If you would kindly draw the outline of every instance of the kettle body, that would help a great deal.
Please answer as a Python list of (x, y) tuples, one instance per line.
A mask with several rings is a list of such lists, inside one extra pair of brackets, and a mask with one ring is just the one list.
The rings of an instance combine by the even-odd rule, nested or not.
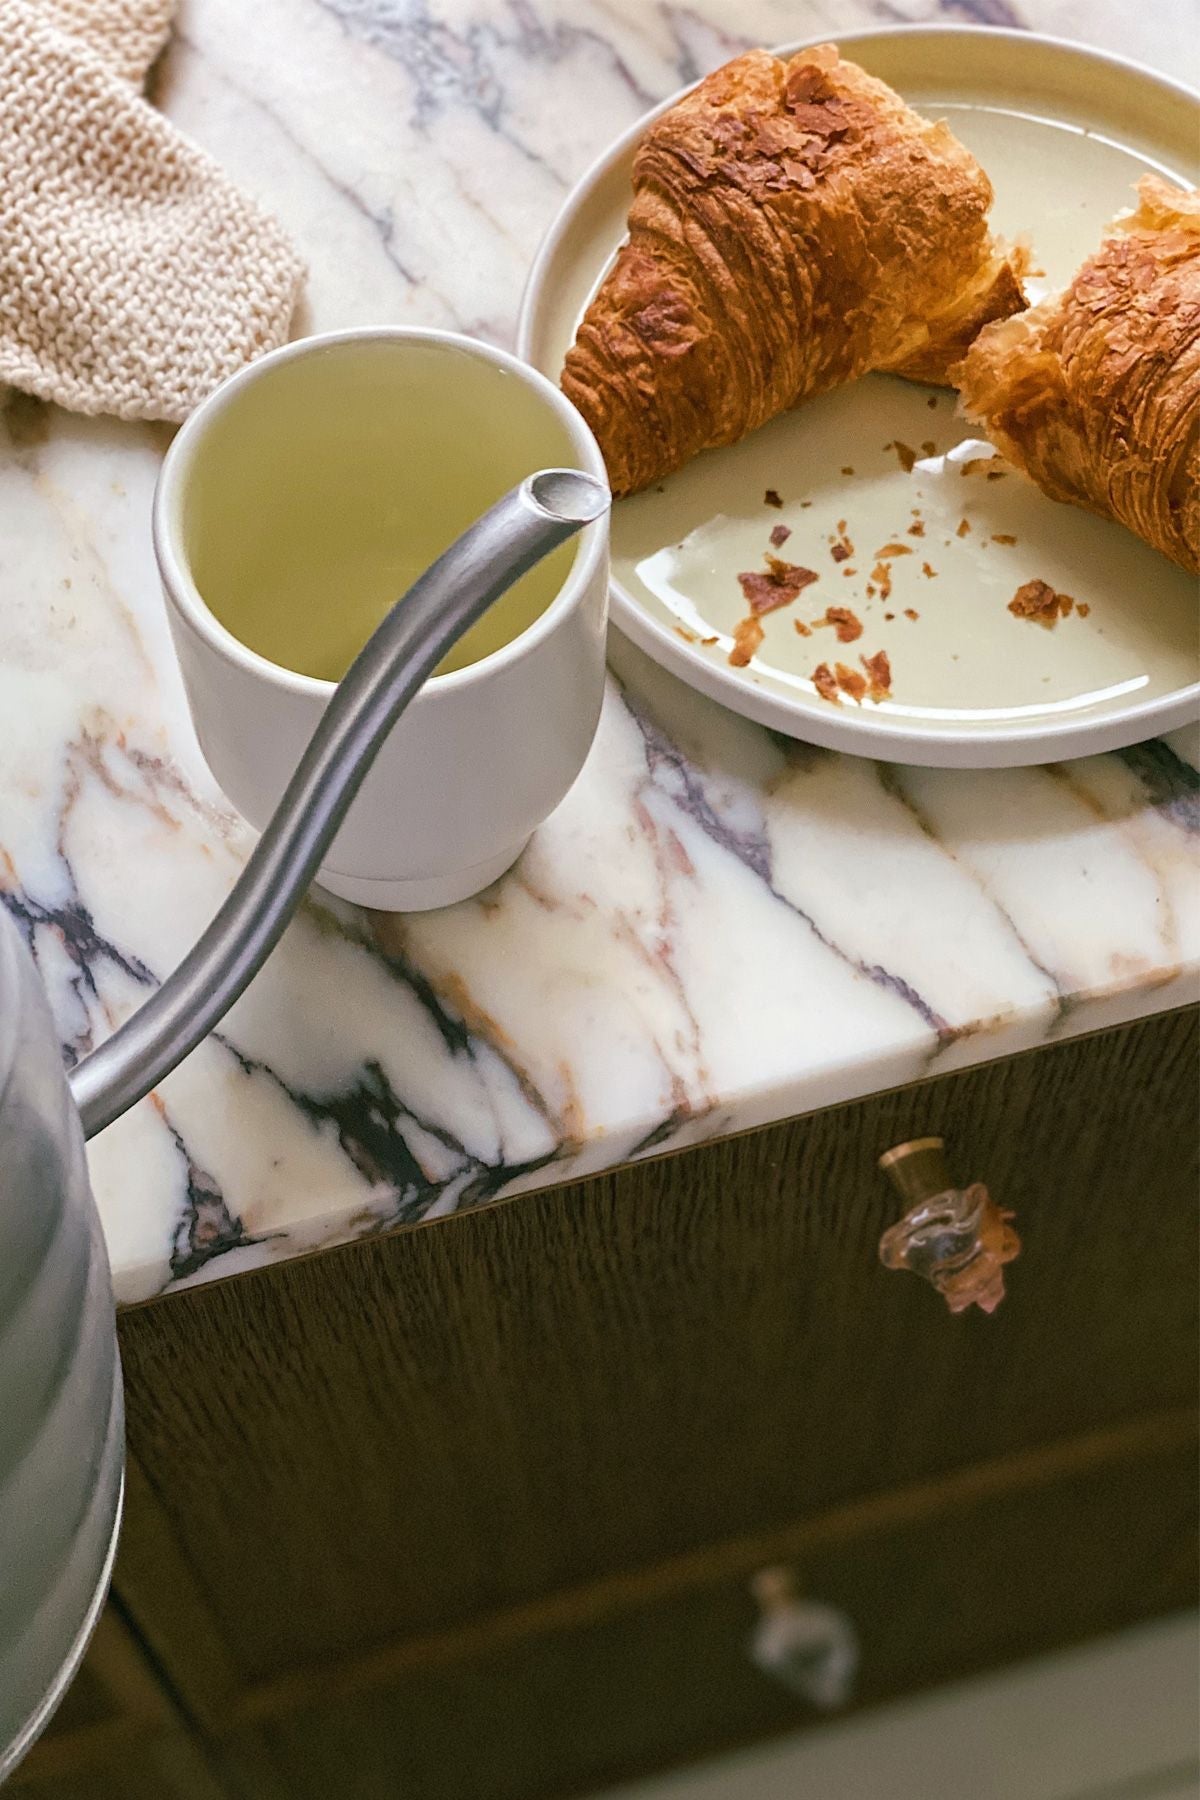
[(208, 1033), (263, 965), (316, 873), (373, 759), (403, 710), (454, 642), (522, 573), (609, 508), (604, 484), (576, 470), (544, 470), (526, 479), (473, 524), (393, 607), (336, 688), (273, 816), (224, 904), (196, 944), (143, 1006), (67, 1075), (33, 958), (0, 901), (0, 1782), (32, 1742), (70, 1682), (103, 1604), (114, 1557), (123, 1488), (123, 1404), (109, 1264), (87, 1174), (84, 1142), (148, 1092)]
[(0, 904), (0, 1781), (36, 1735), (74, 1674), (102, 1606), (116, 1544), (123, 1483), (123, 1404), (109, 1264), (87, 1174), (82, 1129), (69, 1092), (53, 1022), (32, 957), (4, 908)]

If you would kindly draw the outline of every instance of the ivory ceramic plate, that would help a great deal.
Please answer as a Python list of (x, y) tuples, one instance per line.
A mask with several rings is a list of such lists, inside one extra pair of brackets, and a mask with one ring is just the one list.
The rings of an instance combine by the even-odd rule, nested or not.
[[(936, 766), (1002, 766), (1065, 758), (1122, 746), (1188, 722), (1200, 712), (1200, 639), (1195, 582), (1123, 529), (1047, 499), (1015, 472), (989, 482), (984, 469), (937, 468), (938, 457), (971, 435), (949, 393), (875, 375), (779, 418), (738, 445), (703, 455), (658, 488), (618, 503), (613, 516), (613, 610), (618, 627), (689, 684), (746, 716), (798, 738), (851, 752)], [(1054, 40), (1004, 31), (917, 27), (841, 37), (846, 53), (894, 86), (922, 113), (944, 118), (990, 174), (996, 193), (993, 220), (1003, 234), (1030, 233), (1043, 276), (1033, 295), (1067, 281), (1147, 169), (1194, 183), (1200, 97), (1142, 68)], [(573, 192), (539, 252), (522, 307), (520, 352), (556, 379), (584, 308), (624, 237), (633, 154), (648, 121), (642, 121), (593, 167)], [(746, 612), (736, 574), (761, 566), (773, 525), (790, 527), (784, 556), (821, 574), (795, 604), (764, 618), (765, 639), (748, 668), (730, 666), (731, 632)], [(877, 704), (822, 701), (811, 681), (816, 665), (886, 649), (892, 670), (892, 697)], [(1085, 604), (1050, 631), (1008, 613), (1016, 588), (1036, 576)], [(827, 628), (802, 638), (793, 627), (833, 604), (850, 607), (864, 623), (864, 635), (847, 653)], [(880, 548), (906, 543), (912, 554), (891, 557), (891, 594), (867, 593)], [(855, 552), (839, 565), (829, 548), (843, 528)], [(914, 448), (921, 461), (906, 473), (895, 443)], [(763, 503), (767, 489), (783, 497), (781, 511)]]

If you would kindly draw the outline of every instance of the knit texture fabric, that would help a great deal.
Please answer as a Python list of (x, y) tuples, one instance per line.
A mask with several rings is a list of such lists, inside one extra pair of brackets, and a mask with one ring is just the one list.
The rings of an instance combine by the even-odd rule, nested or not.
[(167, 40), (178, 0), (30, 0), (45, 21), (68, 32), (88, 46), (129, 82), (141, 86), (151, 65)]
[(236, 189), (207, 155), (187, 142), (137, 92), (168, 31), (175, 0), (0, 0), (0, 381), (80, 413), (181, 421), (226, 375), (284, 340), (304, 275), (280, 227)]

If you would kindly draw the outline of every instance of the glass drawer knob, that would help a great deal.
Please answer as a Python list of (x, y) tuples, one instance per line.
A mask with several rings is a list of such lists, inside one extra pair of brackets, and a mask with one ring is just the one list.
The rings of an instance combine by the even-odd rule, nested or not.
[(961, 1190), (952, 1184), (945, 1164), (943, 1139), (925, 1138), (893, 1147), (880, 1160), (880, 1165), (903, 1198), (912, 1202), (903, 1217), (883, 1233), (878, 1249), (884, 1267), (909, 1270), (928, 1280), (942, 1296), (953, 1314), (975, 1305), (991, 1314), (1005, 1296), (1004, 1265), (1018, 1256), (1021, 1241), (1010, 1223), (1014, 1214), (998, 1207), (980, 1182)]
[(748, 1644), (751, 1660), (765, 1674), (782, 1683), (815, 1708), (831, 1712), (850, 1702), (859, 1661), (858, 1639), (849, 1618), (838, 1609), (799, 1594), (790, 1569), (767, 1566), (751, 1577), (751, 1590), (760, 1607), (760, 1617)]

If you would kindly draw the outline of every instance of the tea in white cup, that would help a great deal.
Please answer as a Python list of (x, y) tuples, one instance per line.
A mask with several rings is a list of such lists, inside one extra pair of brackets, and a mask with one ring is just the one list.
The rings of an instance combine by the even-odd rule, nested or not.
[[(548, 413), (540, 392), (498, 363), (478, 362), (469, 381), (448, 378), (444, 350), (382, 354), (377, 338), (346, 340), (281, 363), (231, 397), (209, 426), (203, 453), (194, 463), (184, 514), (185, 550), (199, 598), (235, 638), (273, 664), (317, 679), (337, 681), (394, 603), (466, 526), (533, 469), (570, 464), (575, 450), (565, 421)], [(437, 671), (442, 674), (478, 662), (521, 635), (553, 601), (571, 568), (575, 547), (565, 545), (513, 586), (455, 645)]]
[[(192, 716), (204, 755), (224, 793), (254, 826), (266, 824), (341, 674), (394, 602), (478, 515), (539, 467), (574, 467), (605, 480), (601, 453), (581, 417), (554, 385), (512, 356), (453, 334), (381, 328), (302, 340), (262, 359), (226, 382), (184, 425), (167, 455), (155, 500), (155, 546)], [(367, 776), (321, 869), (321, 883), (344, 898), (387, 910), (435, 907), (477, 892), (505, 871), (575, 780), (593, 738), (603, 693), (608, 559), (606, 518), (588, 526), (514, 585), (461, 640), (404, 713)]]

